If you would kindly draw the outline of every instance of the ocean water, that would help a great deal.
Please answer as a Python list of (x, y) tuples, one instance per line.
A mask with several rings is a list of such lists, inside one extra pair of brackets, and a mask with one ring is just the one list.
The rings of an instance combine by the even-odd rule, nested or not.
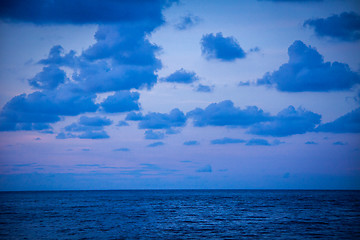
[(360, 239), (360, 191), (309, 191), (287, 190), (128, 190), (121, 191), (54, 191), (32, 192), (0, 192), (0, 239)]

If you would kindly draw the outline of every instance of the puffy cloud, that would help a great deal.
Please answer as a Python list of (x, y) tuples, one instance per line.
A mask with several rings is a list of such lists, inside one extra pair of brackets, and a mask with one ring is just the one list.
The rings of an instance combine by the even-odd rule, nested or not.
[(146, 146), (149, 147), (156, 147), (164, 145), (164, 143), (162, 142), (156, 142), (152, 143)]
[(64, 50), (62, 46), (58, 45), (56, 45), (52, 47), (49, 52), (48, 58), (40, 60), (38, 63), (41, 64), (45, 65), (62, 66), (74, 67), (76, 63), (77, 60), (75, 56), (76, 53), (73, 50), (66, 54), (64, 54)]
[(237, 40), (233, 37), (223, 37), (222, 33), (220, 32), (215, 35), (211, 33), (212, 34), (207, 34), (202, 36), (201, 42), (201, 46), (202, 54), (208, 59), (218, 59), (222, 61), (234, 61), (237, 59), (245, 58), (246, 54), (239, 44)]
[(182, 144), (186, 146), (198, 145), (200, 144), (198, 141), (194, 140), (189, 140), (191, 141), (186, 141)]
[(360, 133), (360, 108), (358, 108), (340, 117), (332, 122), (321, 124), (316, 130), (320, 132), (342, 133)]
[(242, 143), (246, 142), (245, 140), (241, 139), (230, 138), (224, 137), (226, 138), (218, 139), (211, 140), (211, 144), (220, 144), (222, 145), (227, 144)]
[(349, 66), (347, 64), (336, 62), (331, 63), (329, 62), (324, 62), (323, 57), (318, 53), (316, 49), (306, 45), (300, 41), (296, 41), (288, 48), (289, 61), (281, 66), (278, 70), (271, 73), (266, 73), (263, 78), (257, 80), (257, 85), (263, 85), (274, 86), (281, 91), (292, 92), (315, 91), (321, 92), (326, 91), (343, 90), (347, 90), (356, 84), (360, 83), (360, 78), (358, 74), (350, 70)]
[(67, 80), (66, 74), (64, 71), (53, 65), (49, 65), (51, 66), (45, 67), (43, 69), (41, 73), (36, 74), (34, 78), (28, 80), (30, 85), (36, 88), (41, 89), (53, 89), (57, 88), (57, 86), (65, 82), (66, 78)]
[(342, 146), (346, 145), (347, 143), (342, 142), (340, 141), (336, 141), (338, 142), (334, 142), (333, 145)]
[(194, 90), (198, 92), (211, 92), (213, 91), (213, 87), (205, 85), (199, 84)]
[(304, 27), (307, 26), (313, 28), (317, 36), (322, 37), (328, 37), (344, 41), (356, 41), (360, 39), (360, 15), (354, 12), (344, 12), (338, 15), (333, 15), (327, 18), (319, 18), (306, 20), (304, 23)]
[(148, 130), (146, 131), (145, 132), (145, 139), (163, 139), (165, 137), (164, 133), (159, 131)]
[(212, 168), (211, 165), (205, 165), (205, 166), (198, 169), (197, 168), (197, 172), (208, 173), (212, 172)]
[(163, 113), (159, 113), (151, 112), (144, 116), (143, 115), (132, 112), (127, 115), (126, 120), (140, 121), (139, 124), (139, 128), (142, 129), (170, 129), (174, 127), (181, 127), (185, 126), (187, 118), (186, 117), (183, 112), (176, 108), (176, 109), (171, 110), (169, 114)]
[(124, 91), (120, 91), (115, 93), (115, 94), (108, 97), (100, 104), (102, 108), (103, 108), (105, 112), (113, 113), (118, 112), (126, 112), (134, 110), (139, 110), (140, 108), (140, 103), (138, 102), (140, 94), (136, 92)]
[(141, 112), (135, 113), (137, 112), (132, 112), (128, 113), (125, 119), (125, 120), (134, 121), (139, 121), (143, 119), (144, 117), (142, 113)]
[(169, 82), (178, 83), (182, 83), (187, 84), (192, 83), (198, 80), (199, 79), (195, 72), (187, 71), (182, 68), (173, 73), (167, 77), (162, 79), (162, 81)]
[(198, 127), (209, 126), (237, 126), (246, 127), (259, 122), (268, 121), (270, 118), (269, 114), (265, 113), (260, 109), (255, 106), (249, 107), (243, 110), (234, 106), (233, 101), (228, 100), (217, 103), (213, 103), (209, 105), (204, 109), (197, 108), (194, 110), (187, 113), (188, 117), (193, 119), (194, 125)]
[(309, 131), (313, 131), (316, 126), (320, 123), (321, 115), (306, 110), (302, 108), (295, 109), (293, 106), (289, 106), (289, 107), (281, 111), (274, 117), (270, 121), (266, 122), (258, 123), (251, 126), (248, 132), (252, 134), (267, 136), (271, 136), (280, 137), (288, 136), (296, 134), (301, 134), (305, 133)]
[(93, 117), (81, 116), (79, 122), (81, 125), (88, 126), (107, 126), (112, 124), (112, 121), (109, 119), (105, 117)]
[(249, 146), (269, 146), (271, 145), (267, 140), (263, 139), (249, 139), (251, 140), (247, 141), (246, 145)]
[(60, 120), (60, 116), (75, 116), (81, 113), (90, 112), (95, 112), (99, 106), (93, 102), (97, 95), (85, 93), (78, 89), (73, 89), (70, 87), (62, 87), (56, 90), (37, 91), (28, 95), (22, 94), (15, 97), (5, 104), (0, 114), (0, 130), (4, 131), (19, 130), (41, 130), (49, 128), (48, 123), (54, 123)]
[(308, 141), (304, 143), (307, 145), (316, 145), (319, 144), (313, 141)]
[(108, 1), (94, 0), (85, 2), (81, 0), (51, 0), (53, 1), (42, 0), (31, 2), (19, 0), (6, 0), (1, 2), (0, 13), (0, 18), (4, 20), (18, 22), (29, 22), (37, 24), (92, 24), (107, 23), (130, 22), (155, 22), (152, 24), (161, 24), (163, 21), (161, 12), (163, 8), (170, 5), (172, 1), (160, 0), (144, 1), (140, 0), (122, 1)]
[(190, 28), (198, 24), (201, 20), (198, 16), (195, 16), (191, 14), (188, 14), (188, 15), (181, 17), (180, 22), (175, 25), (175, 28), (178, 30), (185, 30)]

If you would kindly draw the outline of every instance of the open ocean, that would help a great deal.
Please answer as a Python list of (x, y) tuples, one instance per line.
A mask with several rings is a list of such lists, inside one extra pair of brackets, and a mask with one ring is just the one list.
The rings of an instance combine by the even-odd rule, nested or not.
[(0, 192), (0, 239), (6, 239), (316, 239), (360, 239), (360, 191), (256, 190), (121, 190), (117, 191), (50, 191), (28, 192)]

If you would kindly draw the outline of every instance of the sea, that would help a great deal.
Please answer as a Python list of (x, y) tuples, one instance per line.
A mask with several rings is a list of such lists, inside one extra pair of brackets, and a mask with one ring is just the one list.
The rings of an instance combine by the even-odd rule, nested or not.
[(0, 239), (360, 239), (360, 191), (294, 190), (109, 190), (105, 191), (40, 191), (18, 192), (0, 192)]

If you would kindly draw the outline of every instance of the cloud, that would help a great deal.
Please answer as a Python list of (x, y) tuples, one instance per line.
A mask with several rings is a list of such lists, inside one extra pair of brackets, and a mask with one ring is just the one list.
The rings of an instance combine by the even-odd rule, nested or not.
[(197, 92), (211, 92), (213, 91), (213, 87), (205, 85), (199, 84), (194, 90)]
[(322, 124), (315, 130), (321, 132), (342, 133), (360, 133), (360, 108), (358, 108), (340, 117), (332, 122)]
[(207, 34), (202, 36), (201, 43), (201, 48), (203, 56), (208, 60), (213, 59), (218, 59), (222, 61), (234, 61), (237, 59), (245, 58), (246, 54), (240, 46), (237, 40), (233, 37), (223, 37), (222, 33), (220, 32), (215, 35), (211, 33), (212, 34)]
[(188, 14), (188, 15), (181, 17), (180, 22), (175, 25), (175, 28), (178, 30), (185, 30), (190, 28), (198, 24), (201, 20), (198, 16), (195, 16), (191, 14)]
[(307, 145), (316, 145), (319, 144), (313, 141), (308, 141), (304, 143)]
[(42, 130), (52, 128), (47, 124), (59, 121), (61, 116), (75, 116), (81, 113), (90, 112), (94, 112), (98, 109), (98, 105), (94, 103), (96, 95), (86, 93), (78, 89), (73, 89), (70, 87), (62, 87), (56, 90), (51, 90), (37, 91), (28, 95), (22, 94), (14, 97), (5, 104), (0, 114), (0, 130), (3, 131), (28, 130)]
[(124, 91), (121, 91), (117, 92), (113, 95), (107, 97), (100, 105), (104, 110), (104, 111), (109, 113), (122, 112), (126, 112), (140, 109), (140, 103), (138, 102), (140, 94), (137, 92)]
[(350, 70), (349, 66), (347, 64), (336, 62), (331, 63), (329, 62), (324, 62), (323, 57), (318, 53), (316, 49), (306, 45), (300, 41), (296, 41), (288, 48), (289, 61), (281, 66), (278, 70), (271, 73), (266, 73), (263, 78), (257, 80), (257, 85), (275, 86), (276, 89), (280, 91), (291, 92), (300, 92), (309, 91), (322, 92), (331, 91), (348, 90), (356, 84), (360, 83), (360, 78), (358, 74)]
[(48, 56), (48, 58), (41, 60), (37, 63), (45, 65), (60, 66), (74, 67), (76, 63), (76, 59), (77, 60), (75, 56), (76, 52), (74, 51), (73, 50), (66, 54), (64, 54), (64, 50), (62, 46), (58, 45), (54, 45), (50, 50)]
[(327, 18), (321, 18), (309, 19), (304, 22), (303, 26), (313, 28), (317, 36), (322, 37), (328, 37), (336, 39), (342, 41), (356, 41), (360, 39), (360, 15), (354, 12), (344, 12), (339, 15), (335, 14)]
[(51, 65), (43, 68), (42, 72), (36, 74), (34, 78), (28, 80), (29, 84), (34, 87), (40, 89), (54, 89), (58, 87), (58, 85), (59, 85), (65, 82), (67, 78), (65, 72), (57, 67), (58, 66)]
[(251, 126), (248, 132), (249, 133), (257, 135), (270, 136), (281, 137), (288, 136), (296, 134), (301, 134), (305, 133), (309, 131), (313, 131), (316, 126), (320, 123), (321, 115), (306, 110), (302, 108), (295, 109), (293, 106), (289, 106), (289, 107), (281, 111), (269, 121), (255, 124)]
[(78, 138), (83, 139), (104, 139), (109, 138), (108, 134), (104, 131), (88, 131), (83, 133), (79, 135), (78, 134)]
[(105, 117), (93, 117), (81, 116), (79, 122), (81, 125), (88, 126), (108, 126), (112, 124), (112, 121), (109, 119)]
[(200, 127), (209, 126), (235, 126), (246, 127), (259, 122), (267, 121), (270, 119), (270, 115), (257, 108), (256, 106), (248, 107), (243, 110), (234, 106), (233, 101), (228, 100), (217, 103), (213, 103), (209, 105), (204, 109), (198, 108), (187, 113), (188, 117), (193, 119), (194, 126)]
[(162, 142), (156, 142), (152, 143), (146, 146), (149, 147), (156, 147), (164, 145), (164, 143)]
[(342, 142), (340, 141), (336, 141), (338, 142), (334, 142), (333, 145), (343, 146), (347, 144), (347, 143)]
[(131, 150), (128, 148), (119, 148), (112, 150), (114, 151), (118, 151), (127, 152)]
[(148, 130), (146, 131), (145, 132), (145, 139), (163, 139), (165, 137), (164, 133), (159, 131)]
[(65, 127), (64, 129), (67, 133), (62, 132), (58, 134), (56, 138), (59, 139), (75, 138), (86, 139), (100, 139), (109, 138), (108, 134), (104, 131), (104, 127), (107, 126), (111, 125), (113, 122), (109, 119), (105, 117), (96, 117), (98, 116), (92, 117), (82, 116), (77, 123), (73, 123)]
[(198, 141), (194, 140), (189, 140), (191, 141), (186, 141), (182, 144), (186, 146), (198, 145), (200, 144)]
[(279, 2), (296, 2), (300, 3), (305, 2), (321, 2), (324, 0), (257, 0), (260, 1), (264, 1)]
[(205, 165), (204, 167), (197, 169), (197, 172), (205, 173), (209, 173), (212, 172), (212, 168), (211, 165)]
[(120, 127), (123, 126), (129, 126), (129, 124), (125, 121), (119, 121), (117, 125), (115, 125)]
[(167, 77), (162, 79), (162, 81), (176, 83), (182, 83), (187, 84), (192, 83), (198, 80), (199, 79), (195, 72), (187, 71), (182, 68), (173, 73)]
[(0, 9), (0, 18), (7, 21), (18, 22), (29, 22), (37, 24), (99, 24), (101, 23), (106, 24), (122, 22), (148, 22), (154, 24), (161, 24), (163, 20), (161, 12), (163, 8), (169, 6), (172, 1), (155, 0), (149, 1), (133, 0), (135, 1), (108, 1), (94, 0), (85, 2), (81, 0), (54, 0), (50, 1), (42, 0), (29, 3), (30, 2), (19, 0), (13, 0), (9, 1), (2, 1)]
[(183, 112), (176, 108), (176, 109), (171, 110), (169, 114), (163, 113), (161, 113), (151, 112), (144, 116), (143, 115), (132, 112), (127, 115), (126, 120), (139, 121), (139, 125), (138, 125), (140, 129), (170, 129), (174, 127), (181, 127), (185, 126), (187, 118), (186, 117)]
[(246, 142), (245, 140), (241, 139), (230, 138), (224, 137), (226, 138), (218, 139), (211, 140), (211, 144), (227, 144), (242, 143)]
[(249, 139), (251, 140), (247, 141), (246, 145), (249, 146), (269, 146), (271, 145), (267, 140), (263, 139)]
[(125, 120), (134, 121), (139, 121), (143, 119), (144, 117), (141, 112), (135, 113), (137, 112), (131, 112), (129, 113), (128, 113), (125, 119)]

